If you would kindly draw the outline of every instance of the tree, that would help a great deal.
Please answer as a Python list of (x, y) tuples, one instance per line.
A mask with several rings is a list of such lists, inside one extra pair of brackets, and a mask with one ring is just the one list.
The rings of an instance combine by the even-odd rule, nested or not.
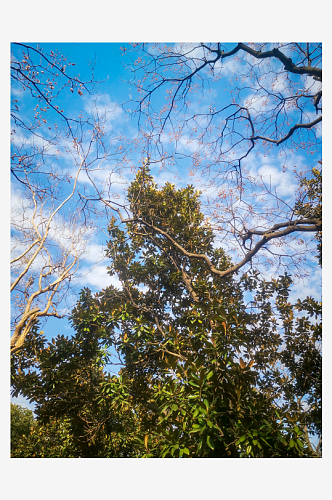
[[(322, 220), (322, 172), (320, 168), (313, 168), (311, 177), (300, 176), (300, 184), (301, 196), (297, 202), (295, 209), (296, 215), (304, 217), (313, 217)], [(316, 232), (315, 238), (317, 242), (318, 261), (320, 266), (322, 266), (322, 231)]]
[[(229, 44), (215, 43), (147, 44), (132, 44), (132, 51), (122, 49), (133, 60), (128, 66), (133, 73), (137, 94), (127, 105), (135, 104), (145, 146), (151, 157), (151, 164), (158, 164), (172, 172), (174, 166), (183, 173), (186, 169), (206, 191), (209, 200), (204, 213), (209, 215), (221, 243), (228, 252), (233, 251), (240, 268), (250, 263), (255, 266), (265, 264), (270, 271), (273, 265), (277, 272), (291, 269), (299, 276), (309, 276), (313, 248), (305, 233), (321, 231), (321, 217), (296, 216), (293, 202), (273, 185), (273, 176), (281, 177), (278, 170), (272, 167), (268, 168), (269, 175), (264, 178), (255, 165), (260, 158), (272, 157), (274, 162), (281, 164), (286, 183), (293, 182), (293, 169), (300, 175), (301, 166), (296, 165), (297, 161), (306, 164), (309, 178), (321, 154), (322, 88), (321, 43)], [(225, 98), (221, 89), (230, 91), (230, 99)], [(313, 164), (312, 154), (318, 155)]]
[[(134, 217), (122, 230), (114, 217), (110, 222), (110, 240), (108, 250), (111, 274), (116, 272), (122, 283), (122, 290), (110, 287), (93, 296), (86, 288), (71, 315), (75, 334), (70, 340), (59, 335), (46, 349), (45, 340), (35, 332), (25, 344), (25, 349), (13, 356), (13, 395), (21, 393), (36, 403), (36, 417), (45, 423), (52, 418), (68, 417), (75, 445), (83, 456), (189, 457), (300, 457), (313, 456), (307, 430), (319, 429), (319, 382), (312, 393), (311, 385), (315, 379), (310, 362), (316, 363), (316, 370), (319, 377), (319, 327), (300, 317), (295, 330), (289, 312), (292, 308), (287, 299), (291, 279), (286, 275), (269, 282), (262, 280), (255, 271), (244, 275), (212, 273), (209, 262), (220, 272), (232, 265), (223, 249), (213, 247), (213, 231), (200, 210), (199, 193), (191, 186), (179, 189), (168, 183), (159, 190), (146, 165), (139, 173), (127, 192)], [(118, 376), (104, 372), (104, 363), (113, 364), (110, 348), (114, 349), (122, 366)], [(308, 338), (313, 339), (298, 368), (294, 358)], [(311, 299), (298, 305), (300, 310), (311, 310), (319, 317), (319, 310)], [(256, 291), (251, 310), (245, 305), (243, 293)], [(193, 247), (208, 256), (209, 261), (186, 254)], [(277, 310), (273, 310), (271, 297), (275, 294)], [(283, 321), (283, 329), (277, 326), (278, 315)]]
[(11, 458), (62, 458), (77, 457), (78, 453), (73, 446), (67, 419), (58, 420), (54, 419), (47, 425), (41, 425), (34, 419), (32, 411), (17, 405), (11, 404)]
[(11, 448), (14, 449), (17, 447), (23, 435), (28, 435), (34, 422), (33, 415), (32, 411), (26, 408), (11, 403)]
[(105, 337), (90, 324), (92, 310), (95, 310), (90, 292), (84, 290), (81, 294), (81, 303), (87, 310), (81, 317), (80, 323), (75, 334), (70, 338), (59, 335), (50, 342), (46, 341), (45, 336), (36, 329), (28, 334), (23, 348), (12, 356), (12, 395), (21, 394), (35, 403), (36, 425), (35, 432), (20, 446), (15, 448), (15, 456), (54, 457), (128, 457), (132, 455), (128, 433), (135, 421), (131, 406), (126, 410), (121, 406), (121, 415), (117, 410), (118, 401), (114, 401), (112, 405), (107, 405), (101, 400), (104, 380), (120, 382), (102, 369), (109, 357), (105, 349), (106, 342)]
[(56, 307), (63, 298), (60, 292), (66, 292), (68, 283), (78, 267), (80, 256), (84, 250), (84, 229), (79, 227), (78, 221), (75, 215), (71, 221), (66, 222), (56, 217), (59, 211), (68, 204), (75, 192), (79, 168), (72, 190), (66, 198), (55, 206), (54, 196), (40, 196), (37, 189), (32, 187), (27, 177), (25, 198), (16, 201), (12, 211), (12, 250), (11, 271), (12, 278), (11, 289), (13, 296), (13, 316), (12, 320), (13, 334), (11, 340), (11, 353), (15, 352), (21, 348), (27, 335), (38, 319), (51, 316), (62, 317)]
[[(11, 354), (22, 348), (26, 337), (38, 321), (45, 320), (50, 316), (63, 317), (68, 307), (65, 300), (71, 290), (73, 278), (77, 272), (91, 234), (95, 231), (94, 218), (98, 212), (95, 207), (91, 207), (85, 196), (93, 186), (94, 172), (101, 173), (103, 162), (108, 161), (109, 177), (117, 168), (117, 153), (126, 154), (121, 137), (110, 137), (105, 131), (105, 124), (110, 115), (110, 111), (92, 113), (92, 116), (76, 109), (85, 93), (93, 98), (96, 83), (92, 75), (91, 81), (84, 81), (73, 74), (74, 63), (69, 62), (66, 57), (57, 51), (48, 53), (38, 46), (13, 43), (11, 65), (12, 95), (11, 167), (12, 181), (12, 217), (11, 226), (12, 258), (11, 263), (12, 325)], [(88, 187), (79, 185), (83, 173), (88, 178)], [(67, 95), (71, 96), (69, 107)]]

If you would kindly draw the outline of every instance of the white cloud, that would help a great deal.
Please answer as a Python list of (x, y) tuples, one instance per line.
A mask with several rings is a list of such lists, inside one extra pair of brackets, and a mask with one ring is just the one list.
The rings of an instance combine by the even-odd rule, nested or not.
[(185, 43), (176, 43), (174, 46), (174, 53), (179, 53), (187, 56), (186, 62), (186, 66), (190, 66), (192, 70), (196, 69), (197, 67), (201, 65), (204, 59), (205, 49), (198, 43)]
[(271, 184), (271, 188), (277, 188), (279, 194), (283, 196), (292, 196), (296, 192), (297, 184), (289, 172), (283, 172), (276, 167), (272, 166), (268, 164), (263, 164), (259, 169), (258, 167), (257, 174), (263, 179), (266, 184)]
[(287, 79), (288, 75), (286, 73), (282, 73), (275, 76), (274, 74), (272, 78), (269, 74), (271, 89), (274, 93), (281, 93), (285, 91), (285, 89), (287, 94)]
[[(49, 206), (44, 207), (41, 203), (38, 207), (35, 214), (32, 200), (28, 200), (20, 190), (14, 190), (11, 196), (11, 220), (13, 225), (13, 229), (20, 231), (32, 231), (36, 237), (34, 222), (38, 228), (41, 235), (43, 235), (50, 218), (58, 206), (53, 206), (51, 199)], [(62, 216), (58, 211), (53, 217), (49, 227), (49, 238), (56, 242), (68, 250), (72, 245), (75, 240), (76, 249), (84, 244), (85, 236), (89, 232), (87, 228), (80, 225), (76, 218), (77, 214), (75, 210), (71, 212), (71, 208), (68, 204), (63, 207), (66, 216)]]
[[(31, 147), (38, 148), (43, 151), (43, 155), (56, 155), (58, 148), (58, 144), (51, 142), (51, 134), (46, 132), (45, 138), (40, 135), (34, 134), (25, 134), (21, 131), (23, 130), (19, 130), (11, 136), (11, 143), (15, 146), (19, 148), (23, 147), (27, 148)], [(11, 127), (15, 128), (14, 123)]]
[(23, 92), (21, 88), (15, 88), (12, 84), (11, 91), (11, 95), (16, 97), (18, 96), (22, 96)]
[(291, 288), (290, 299), (291, 303), (296, 303), (297, 299), (304, 300), (308, 296), (312, 296), (315, 300), (322, 301), (322, 269), (316, 265), (316, 269), (311, 271), (310, 279), (299, 280), (293, 284)]
[(107, 266), (97, 266), (90, 270), (86, 267), (81, 270), (83, 275), (79, 279), (79, 286), (89, 286), (98, 290), (100, 290), (109, 286), (112, 285), (115, 287), (120, 289), (122, 286), (117, 276), (110, 276), (107, 272)]
[(199, 144), (198, 140), (194, 139), (190, 139), (190, 137), (186, 135), (180, 137), (180, 138), (177, 142), (177, 149), (179, 152), (182, 151), (188, 151), (191, 153), (195, 153), (199, 148)]
[[(317, 119), (320, 115), (319, 115), (314, 112), (306, 112), (305, 117), (307, 117), (303, 120), (306, 124), (307, 121), (309, 123)], [(322, 136), (322, 122), (317, 123), (312, 129), (313, 130), (314, 130), (317, 137), (317, 138), (321, 138)]]
[(122, 121), (125, 117), (124, 110), (116, 102), (112, 101), (109, 95), (105, 93), (104, 94), (89, 96), (84, 99), (85, 103), (84, 108), (88, 115), (93, 115), (97, 119), (103, 119), (104, 129), (108, 131), (112, 131), (114, 122)]
[(243, 106), (249, 109), (251, 113), (255, 113), (266, 112), (272, 109), (273, 107), (273, 103), (269, 101), (268, 96), (259, 92), (252, 92), (249, 96), (248, 95), (243, 103)]
[(219, 75), (223, 77), (227, 77), (232, 76), (236, 74), (239, 75), (243, 69), (244, 66), (242, 61), (233, 57), (232, 57), (224, 59), (220, 59), (215, 63), (214, 68), (214, 72), (217, 76)]
[(310, 91), (310, 94), (315, 94), (320, 90), (322, 89), (322, 83), (318, 81), (314, 80), (312, 76), (306, 76), (305, 81), (305, 90)]
[[(296, 154), (288, 150), (286, 155), (282, 156), (278, 156), (276, 150), (272, 151), (270, 150), (268, 155), (264, 156), (263, 154), (254, 156), (247, 157), (245, 161), (245, 169), (252, 178), (258, 180), (260, 176), (267, 187), (271, 189), (273, 193), (276, 188), (278, 195), (284, 199), (286, 198), (288, 203), (290, 202), (289, 197), (294, 197), (296, 190), (298, 186), (298, 182), (295, 177), (294, 168), (298, 171), (305, 169), (307, 164), (305, 158), (300, 154)], [(244, 177), (246, 177), (244, 170), (243, 172)]]
[(90, 262), (95, 263), (100, 261), (104, 259), (105, 257), (105, 252), (106, 246), (93, 243), (87, 247), (84, 257), (84, 262)]

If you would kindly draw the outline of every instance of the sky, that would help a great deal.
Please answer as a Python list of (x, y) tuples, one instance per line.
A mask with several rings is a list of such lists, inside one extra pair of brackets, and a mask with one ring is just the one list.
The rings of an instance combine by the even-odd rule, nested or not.
[[(90, 80), (93, 67), (94, 80), (98, 82), (93, 96), (87, 94), (84, 90), (82, 96), (76, 93), (62, 92), (57, 100), (59, 107), (64, 109), (66, 116), (75, 118), (80, 113), (85, 116), (97, 113), (101, 116), (106, 113), (105, 128), (114, 150), (119, 147), (121, 134), (134, 141), (138, 134), (137, 118), (127, 111), (132, 109), (132, 104), (125, 104), (136, 92), (131, 82), (133, 75), (123, 64), (133, 64), (119, 47), (124, 47), (128, 55), (131, 47), (126, 43), (42, 43), (45, 54), (58, 51), (66, 57), (68, 62), (75, 63), (70, 69), (69, 74), (79, 76), (82, 81)], [(287, 155), (281, 156), (275, 147), (266, 155), (249, 155), (243, 165), (250, 175), (262, 178), (272, 190), (277, 190), (284, 200), (293, 204), (297, 182), (291, 167), (305, 168), (308, 159), (304, 151), (287, 151)], [(75, 305), (75, 296), (82, 287), (89, 287), (94, 293), (110, 285), (121, 287), (116, 276), (109, 276), (106, 270), (108, 263), (104, 256), (107, 243), (107, 221), (106, 217), (98, 219), (98, 231), (85, 233), (86, 253), (82, 259), (79, 272), (74, 280), (73, 295), (67, 298), (67, 303), (62, 305), (67, 312)], [(109, 169), (114, 169), (112, 176), (112, 193), (120, 203), (124, 199), (125, 191), (141, 164), (143, 152), (132, 151), (126, 152), (127, 161), (120, 170), (115, 167), (121, 153), (110, 156), (103, 165), (93, 159), (94, 150), (92, 152), (93, 166), (99, 168), (94, 173), (94, 178), (99, 187), (109, 179)], [(190, 176), (187, 169), (189, 161), (184, 159), (181, 170), (177, 165), (168, 164), (166, 170), (161, 171), (159, 165), (151, 165), (151, 171), (159, 187), (168, 182), (173, 182), (179, 187), (183, 187), (190, 183), (202, 190), (201, 198), (203, 209), (209, 198), (215, 196), (217, 188), (202, 186), (199, 176)], [(229, 104), (230, 100), (229, 88), (220, 93), (220, 82), (212, 83), (210, 91), (199, 98), (192, 97), (192, 108), (198, 112), (206, 111), (212, 104), (218, 109)], [(309, 281), (297, 281), (292, 290), (292, 299), (304, 298), (308, 295), (312, 295), (319, 300), (321, 296), (321, 272), (315, 265)], [(71, 335), (72, 331), (67, 318), (59, 319), (49, 318), (46, 324), (42, 321), (41, 326), (48, 341), (59, 334)], [(67, 208), (58, 213), (53, 237), (55, 241), (61, 235), (73, 235)], [(53, 160), (52, 167), (57, 172), (67, 171), (74, 176), (77, 168), (74, 155), (69, 154)], [(177, 149), (185, 155), (193, 152), (198, 144), (196, 140), (191, 141), (185, 130)], [(228, 60), (220, 70), (225, 78), (221, 81), (227, 84), (232, 72), (240, 72), (241, 68), (236, 61)], [(22, 98), (14, 84), (11, 89), (12, 96), (19, 95), (22, 112), (31, 115), (33, 101), (26, 95)], [(246, 106), (250, 101), (253, 111), (261, 109), (261, 102), (248, 90), (241, 93), (241, 98)], [(12, 185), (12, 205), (17, 206), (21, 197), (20, 186), (14, 181)], [(51, 138), (56, 128), (57, 117), (47, 116), (49, 130), (45, 132)], [(83, 190), (85, 184), (89, 193), (88, 180), (85, 173), (81, 172), (78, 179), (79, 189)], [(13, 56), (19, 58), (22, 49), (12, 45)], [(68, 147), (68, 143), (60, 141), (58, 146), (62, 152)], [(321, 159), (321, 152), (319, 149), (312, 159), (313, 163)], [(157, 96), (155, 103), (159, 107), (164, 96)], [(24, 139), (20, 132), (14, 139), (18, 143)], [(272, 276), (275, 271), (272, 267), (267, 270), (267, 275)], [(235, 44), (226, 44), (226, 49), (232, 48)], [(264, 208), (264, 201), (256, 206)], [(47, 153), (53, 154), (52, 147)], [(286, 163), (288, 171), (283, 170)], [(17, 218), (22, 213), (18, 210)], [(224, 244), (217, 241), (216, 245)], [(226, 249), (233, 252), (231, 247)]]

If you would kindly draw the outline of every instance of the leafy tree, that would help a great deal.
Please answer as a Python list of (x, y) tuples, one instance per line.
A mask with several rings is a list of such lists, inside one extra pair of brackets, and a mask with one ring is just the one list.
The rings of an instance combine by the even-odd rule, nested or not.
[[(84, 289), (81, 294), (82, 309), (87, 309), (80, 319), (76, 334), (70, 338), (60, 335), (48, 343), (43, 333), (36, 330), (27, 336), (24, 348), (12, 357), (12, 392), (14, 396), (21, 394), (36, 403), (35, 412), (37, 421), (41, 429), (37, 431), (54, 433), (60, 425), (68, 441), (65, 446), (58, 450), (59, 453), (72, 453), (67, 456), (83, 457), (114, 456), (129, 457), (127, 440), (125, 431), (131, 424), (132, 417), (130, 413), (127, 423), (125, 412), (121, 410), (121, 421), (119, 415), (112, 416), (110, 408), (100, 401), (104, 379), (110, 379), (110, 375), (102, 371), (108, 356), (105, 351), (105, 338), (90, 324), (92, 312), (94, 308), (90, 291)], [(43, 448), (43, 441), (37, 451), (45, 456), (51, 452)], [(35, 448), (31, 445), (31, 454), (37, 453)], [(117, 439), (113, 439), (115, 431)], [(52, 456), (56, 456), (56, 450)]]
[(33, 413), (32, 411), (19, 405), (11, 403), (11, 448), (14, 449), (18, 446), (20, 441), (22, 440), (22, 436), (27, 435), (30, 433), (31, 428), (34, 424)]
[[(321, 379), (322, 361), (321, 357), (322, 339), (322, 326), (321, 322), (322, 304), (309, 295), (303, 300), (297, 300), (294, 304), (289, 301), (290, 289), (292, 282), (291, 277), (286, 274), (278, 280), (257, 282), (257, 276), (250, 280), (250, 289), (255, 283), (256, 293), (251, 305), (257, 311), (253, 315), (251, 333), (252, 337), (249, 343), (252, 349), (256, 350), (255, 359), (259, 373), (258, 385), (261, 391), (269, 395), (273, 394), (274, 399), (278, 401), (278, 406), (283, 408), (287, 418), (291, 422), (297, 422), (304, 431), (304, 436), (312, 454), (316, 456), (320, 452), (322, 433), (322, 392)], [(319, 437), (319, 443), (316, 447), (312, 447), (309, 436), (314, 434)], [(273, 301), (277, 314), (271, 316), (272, 308)], [(276, 293), (275, 300), (271, 300)]]
[[(295, 214), (304, 218), (308, 217), (322, 220), (322, 175), (321, 162), (318, 162), (317, 167), (312, 169), (309, 176), (304, 175), (300, 176), (300, 184), (299, 188), (300, 194), (299, 198), (295, 206)], [(322, 231), (318, 231), (315, 235), (317, 242), (317, 248), (318, 254), (317, 256), (320, 266), (322, 266)]]
[(32, 411), (17, 405), (11, 404), (11, 458), (62, 458), (77, 457), (78, 453), (74, 446), (67, 419), (53, 419), (46, 425), (41, 424), (34, 419)]
[[(308, 437), (308, 428), (320, 432), (320, 385), (311, 383), (320, 376), (319, 327), (304, 318), (296, 318), (295, 328), (290, 313), (292, 307), (287, 300), (291, 279), (286, 275), (269, 282), (261, 280), (257, 272), (250, 272), (240, 277), (222, 272), (232, 264), (224, 251), (215, 247), (212, 229), (201, 212), (199, 194), (191, 185), (180, 190), (168, 183), (159, 190), (146, 165), (138, 174), (128, 191), (133, 217), (122, 230), (114, 218), (110, 221), (108, 253), (110, 260), (109, 273), (118, 275), (122, 285), (121, 291), (111, 286), (94, 296), (85, 288), (71, 316), (75, 334), (71, 339), (59, 336), (46, 347), (44, 337), (36, 332), (26, 343), (25, 350), (13, 357), (13, 388), (35, 402), (37, 418), (43, 423), (67, 416), (75, 445), (81, 456), (136, 457), (301, 457), (314, 456)], [(298, 310), (311, 311), (319, 317), (319, 309), (312, 299), (298, 303)], [(112, 375), (105, 370), (105, 363), (114, 364), (121, 363), (120, 375)], [(244, 293), (256, 292), (249, 309), (244, 302)], [(309, 340), (312, 346), (303, 353), (300, 347)], [(196, 255), (191, 254), (192, 247), (196, 248)], [(219, 272), (211, 273), (211, 266)]]

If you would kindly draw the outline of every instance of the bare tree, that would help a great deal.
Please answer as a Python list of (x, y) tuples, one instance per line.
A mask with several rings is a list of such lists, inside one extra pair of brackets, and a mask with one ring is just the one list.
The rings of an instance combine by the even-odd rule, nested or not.
[[(108, 133), (107, 122), (113, 110), (102, 111), (93, 105), (95, 81), (83, 82), (77, 77), (68, 75), (72, 65), (61, 53), (51, 51), (47, 56), (42, 49), (22, 44), (14, 44), (16, 49), (11, 65), (12, 77), (12, 133), (11, 156), (12, 190), (12, 221), (11, 225), (12, 257), (11, 263), (12, 325), (11, 352), (16, 352), (23, 346), (25, 338), (39, 320), (51, 317), (62, 317), (66, 311), (64, 300), (72, 288), (73, 279), (77, 274), (89, 240), (99, 230), (100, 218), (100, 208), (88, 201), (86, 194), (94, 190), (90, 179), (99, 174), (99, 186), (102, 181), (109, 191), (112, 184), (107, 180), (111, 174), (119, 171), (119, 164), (125, 164), (126, 147), (122, 137)], [(67, 108), (60, 107), (61, 95), (66, 92), (70, 95), (75, 94), (79, 102), (84, 93), (90, 93), (91, 112), (76, 114), (73, 95)]]
[[(143, 44), (132, 44), (132, 51), (126, 50), (133, 63), (127, 66), (133, 71), (137, 94), (127, 105), (132, 107), (134, 103), (142, 132), (142, 144), (151, 156), (150, 165), (160, 165), (161, 169), (187, 171), (206, 196), (205, 213), (209, 215), (216, 234), (227, 250), (233, 251), (238, 262), (234, 269), (264, 256), (267, 266), (290, 266), (301, 276), (307, 275), (309, 263), (314, 248), (305, 234), (320, 232), (322, 225), (321, 217), (296, 216), (295, 206), (304, 195), (294, 188), (291, 201), (269, 178), (253, 168), (260, 158), (273, 157), (277, 147), (284, 174), (284, 182), (296, 184), (303, 175), (312, 176), (312, 167), (320, 168), (310, 155), (318, 153), (318, 161), (321, 153), (322, 89), (322, 47), (320, 43), (229, 44), (211, 43)], [(306, 154), (306, 167), (294, 164), (296, 153)], [(224, 96), (224, 89), (230, 93), (229, 102)]]
[[(292, 146), (305, 148), (317, 146), (316, 127), (322, 120), (322, 85), (322, 47), (320, 43), (306, 44), (274, 44), (266, 51), (266, 44), (237, 44), (230, 50), (220, 43), (207, 43), (185, 44), (155, 44), (151, 47), (141, 44), (133, 44), (139, 56), (131, 68), (136, 78), (135, 82), (138, 93), (137, 108), (140, 118), (146, 117), (153, 128), (151, 135), (166, 158), (168, 154), (161, 137), (169, 124), (175, 144), (185, 133), (189, 134), (189, 139), (198, 141), (200, 155), (209, 154), (209, 163), (203, 168), (210, 168), (221, 163), (240, 172), (242, 160), (261, 142), (280, 145), (292, 139)], [(232, 98), (231, 102), (220, 109), (215, 108), (212, 98), (201, 110), (191, 109), (191, 100), (194, 92), (206, 93), (211, 83), (222, 81), (226, 73)], [(160, 91), (166, 95), (166, 105), (160, 106), (158, 99)], [(306, 139), (304, 144), (299, 142), (302, 137)], [(293, 75), (306, 78), (292, 78)], [(313, 113), (318, 116), (311, 120)], [(227, 65), (232, 59), (232, 67)]]
[[(62, 297), (61, 291), (78, 268), (81, 241), (78, 234), (75, 239), (74, 223), (70, 222), (60, 228), (56, 227), (57, 216), (59, 212), (70, 200), (75, 192), (79, 172), (78, 170), (72, 191), (68, 197), (56, 207), (47, 206), (47, 198), (42, 199), (29, 183), (29, 178), (25, 181), (30, 190), (30, 201), (28, 195), (18, 205), (18, 199), (14, 206), (15, 214), (12, 220), (12, 236), (13, 246), (12, 250), (13, 258), (11, 262), (12, 274), (11, 292), (15, 292), (14, 299), (15, 310), (13, 320), (13, 335), (11, 339), (11, 353), (15, 352), (21, 348), (27, 335), (39, 318), (50, 316), (61, 317), (56, 307)], [(67, 231), (67, 235), (62, 233)]]

